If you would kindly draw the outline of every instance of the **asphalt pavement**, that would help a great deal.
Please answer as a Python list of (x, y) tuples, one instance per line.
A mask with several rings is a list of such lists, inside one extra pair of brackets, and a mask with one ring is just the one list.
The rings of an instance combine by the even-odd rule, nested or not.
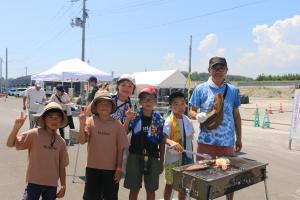
[[(264, 163), (268, 163), (267, 170), (268, 177), (267, 182), (268, 192), (270, 200), (300, 200), (300, 140), (293, 140), (292, 150), (288, 150), (288, 138), (290, 119), (291, 113), (281, 113), (275, 112), (270, 117), (275, 119), (280, 123), (273, 126), (269, 129), (265, 129), (253, 126), (253, 122), (245, 120), (242, 127), (243, 137), (243, 147), (241, 156), (257, 160)], [(0, 170), (1, 174), (0, 183), (0, 200), (17, 200), (21, 199), (26, 185), (25, 181), (25, 177), (27, 161), (27, 151), (17, 151), (14, 149), (10, 149), (5, 146), (6, 140), (16, 117), (20, 114), (22, 107), (22, 100), (11, 96), (7, 99), (0, 97)], [(77, 200), (82, 199), (84, 185), (84, 181), (79, 177), (84, 175), (86, 160), (86, 145), (80, 146), (76, 176), (74, 183), (72, 182), (77, 149), (77, 144), (68, 148), (70, 163), (67, 169), (67, 190), (64, 199), (71, 200)], [(235, 199), (242, 200), (261, 200), (265, 199), (265, 188), (263, 182), (254, 185), (235, 192)], [(252, 100), (252, 104), (245, 107), (240, 107), (242, 118), (252, 119), (253, 115), (248, 113), (253, 113), (255, 108), (256, 102)], [(160, 187), (156, 194), (156, 199), (162, 199), (164, 187), (164, 175), (160, 175)], [(129, 191), (123, 187), (123, 181), (121, 181), (119, 195), (120, 200), (127, 200)], [(139, 199), (146, 200), (145, 190), (141, 188)], [(259, 100), (267, 105), (272, 99), (263, 100)], [(29, 122), (26, 122), (22, 130), (28, 129)], [(291, 101), (287, 99), (287, 103), (291, 108)], [(78, 127), (78, 119), (74, 118), (74, 119)], [(222, 197), (219, 200), (226, 198)]]

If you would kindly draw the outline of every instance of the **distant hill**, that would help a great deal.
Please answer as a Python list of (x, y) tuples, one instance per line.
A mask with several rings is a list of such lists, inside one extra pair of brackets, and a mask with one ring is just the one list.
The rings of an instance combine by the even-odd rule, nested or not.
[(300, 74), (292, 74), (276, 75), (270, 75), (260, 74), (256, 79), (256, 81), (299, 81), (300, 79)]
[[(193, 72), (192, 71), (191, 76), (192, 81), (198, 81), (202, 82), (203, 81), (207, 81), (209, 76), (209, 74), (207, 73), (203, 73)], [(248, 82), (253, 81), (255, 80), (253, 79), (248, 77), (237, 75), (227, 75), (226, 78), (227, 81), (241, 81), (245, 82), (250, 81)], [(184, 71), (182, 72), (186, 77), (188, 76), (188, 72)]]

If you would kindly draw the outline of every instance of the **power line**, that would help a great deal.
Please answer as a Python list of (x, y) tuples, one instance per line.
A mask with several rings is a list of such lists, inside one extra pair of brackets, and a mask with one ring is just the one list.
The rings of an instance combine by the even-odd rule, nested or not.
[[(56, 24), (52, 23), (51, 25), (51, 22), (54, 22), (55, 17), (60, 19), (60, 22), (63, 22), (63, 17), (66, 16), (67, 13), (74, 14), (78, 15), (81, 11), (82, 10), (77, 10), (81, 4), (80, 4), (75, 7), (75, 11), (70, 12), (72, 8), (74, 8), (73, 4), (66, 8), (66, 6), (62, 6), (56, 13), (50, 22), (50, 26), (49, 31), (47, 32), (52, 32), (51, 30), (55, 31), (54, 35), (50, 36), (49, 38), (43, 41), (38, 42), (37, 41), (35, 45), (31, 45), (35, 47), (33, 47), (33, 53), (29, 56), (24, 57), (26, 58), (16, 59), (10, 60), (9, 62), (19, 61), (22, 62), (30, 60), (37, 62), (35, 61), (42, 59), (36, 57), (37, 53), (36, 52), (50, 44), (51, 45), (52, 45), (54, 40), (56, 40), (64, 34), (70, 31), (71, 29), (68, 22), (67, 24), (66, 22), (69, 17), (66, 17), (64, 22), (65, 24), (61, 30), (57, 31), (57, 28), (55, 28), (59, 23), (58, 24), (56, 20)], [(33, 55), (35, 56), (30, 56)]]
[[(255, 5), (262, 3), (262, 2), (266, 0), (259, 0), (261, 1), (256, 1), (248, 3), (235, 6), (227, 8), (220, 9), (215, 11), (208, 12), (200, 15), (189, 17), (188, 17), (181, 19), (171, 21), (160, 24), (153, 25), (144, 27), (142, 28), (116, 33), (115, 34), (117, 34), (122, 33), (120, 34), (135, 32), (147, 30), (152, 29), (159, 28), (171, 25), (180, 23), (197, 19), (218, 14), (227, 12), (238, 9)], [(93, 37), (89, 37), (88, 40), (98, 39), (99, 38), (104, 37), (102, 36), (91, 36)], [(108, 35), (110, 36), (114, 34), (108, 34), (107, 34), (108, 37)]]
[[(58, 14), (59, 12), (55, 15), (49, 23), (45, 23), (47, 24), (47, 32), (56, 32), (57, 30), (58, 25), (62, 24), (66, 24), (64, 26), (64, 30), (66, 26), (68, 26), (69, 25), (65, 22), (68, 21), (69, 17), (70, 16), (64, 17), (68, 14), (66, 13), (74, 14), (75, 12), (76, 11), (71, 12), (71, 9), (74, 8), (73, 5), (70, 5), (70, 6), (65, 9), (64, 9), (62, 13)], [(45, 40), (43, 41), (36, 42), (35, 46), (34, 44), (34, 49), (40, 49), (40, 46), (44, 46), (45, 42)], [(77, 7), (74, 9), (78, 9), (78, 5)], [(51, 38), (55, 37), (56, 36), (52, 36)], [(46, 40), (49, 41), (49, 39)], [(58, 19), (60, 20), (55, 20)], [(57, 35), (59, 34), (54, 34)], [(64, 5), (63, 7), (65, 7)], [(78, 13), (78, 10), (77, 11)]]
[[(95, 10), (94, 12), (98, 12), (95, 14), (92, 15), (94, 16), (102, 16), (116, 14), (124, 13), (129, 12), (133, 10), (139, 9), (145, 7), (149, 7), (161, 5), (166, 3), (170, 2), (170, 0), (157, 0), (153, 1), (149, 1), (145, 2), (145, 1), (140, 2), (132, 3), (128, 5), (122, 6), (118, 8), (104, 9), (103, 9), (99, 11)], [(174, 0), (172, 1), (173, 2)]]

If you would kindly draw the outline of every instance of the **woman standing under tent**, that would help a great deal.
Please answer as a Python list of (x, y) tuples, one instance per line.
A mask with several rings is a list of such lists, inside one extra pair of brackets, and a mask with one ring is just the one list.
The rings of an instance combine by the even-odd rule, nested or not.
[[(49, 102), (55, 102), (61, 105), (64, 111), (67, 115), (68, 122), (67, 126), (68, 125), (70, 129), (75, 129), (72, 116), (71, 107), (70, 105), (71, 101), (69, 96), (65, 91), (63, 86), (59, 84), (56, 87), (56, 93), (51, 96), (49, 100)], [(64, 130), (64, 128), (59, 128), (59, 130), (61, 137), (65, 139)]]

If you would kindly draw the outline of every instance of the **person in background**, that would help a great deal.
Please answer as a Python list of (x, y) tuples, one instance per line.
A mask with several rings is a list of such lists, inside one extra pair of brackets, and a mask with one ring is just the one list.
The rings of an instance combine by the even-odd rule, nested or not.
[[(23, 125), (27, 117), (23, 112), (21, 114), (15, 121), (13, 128), (7, 140), (6, 146), (10, 147), (14, 147), (18, 150), (28, 150), (28, 162), (26, 180), (27, 184), (22, 200), (38, 200), (41, 196), (43, 200), (54, 200), (57, 198), (63, 198), (66, 191), (66, 167), (69, 163), (69, 159), (65, 142), (57, 133), (57, 129), (66, 126), (67, 122), (67, 118), (60, 105), (54, 102), (51, 102), (46, 106), (38, 119), (38, 124), (40, 128), (34, 128), (19, 134), (19, 131)], [(60, 189), (57, 194), (58, 180), (60, 180)]]
[[(212, 156), (230, 156), (241, 150), (242, 146), (242, 140), (241, 119), (239, 110), (240, 100), (237, 89), (233, 85), (226, 83), (225, 78), (228, 71), (228, 68), (226, 59), (222, 57), (212, 57), (209, 61), (208, 71), (210, 76), (207, 82), (201, 84), (196, 87), (189, 101), (190, 107), (190, 112), (189, 114), (192, 119), (197, 119), (200, 123), (200, 132), (198, 138), (198, 145), (197, 152), (208, 154)], [(213, 124), (215, 128), (206, 123), (210, 121), (207, 114), (213, 110), (217, 113), (215, 116), (222, 116), (214, 119)], [(228, 200), (233, 200), (233, 193), (227, 195)], [(198, 160), (203, 158), (197, 157)], [(198, 108), (201, 112), (197, 112)]]
[(37, 114), (39, 111), (41, 107), (46, 100), (46, 95), (43, 86), (44, 86), (44, 82), (41, 80), (36, 80), (33, 87), (30, 87), (27, 89), (23, 98), (23, 110), (25, 111), (27, 107), (28, 109), (28, 114), (29, 118), (30, 128), (32, 128), (35, 126), (36, 122), (33, 116), (33, 114)]
[(89, 89), (87, 100), (87, 105), (93, 101), (95, 94), (99, 89), (99, 87), (97, 85), (97, 78), (94, 76), (92, 76), (88, 79)]
[[(74, 129), (75, 128), (72, 115), (71, 108), (71, 104), (70, 106), (71, 100), (69, 96), (65, 91), (63, 86), (59, 84), (56, 87), (56, 93), (51, 96), (48, 102), (55, 102), (61, 105), (63, 109), (67, 116), (69, 128), (72, 129)], [(64, 128), (63, 126), (63, 128), (59, 128), (59, 130), (61, 137), (65, 139)]]

